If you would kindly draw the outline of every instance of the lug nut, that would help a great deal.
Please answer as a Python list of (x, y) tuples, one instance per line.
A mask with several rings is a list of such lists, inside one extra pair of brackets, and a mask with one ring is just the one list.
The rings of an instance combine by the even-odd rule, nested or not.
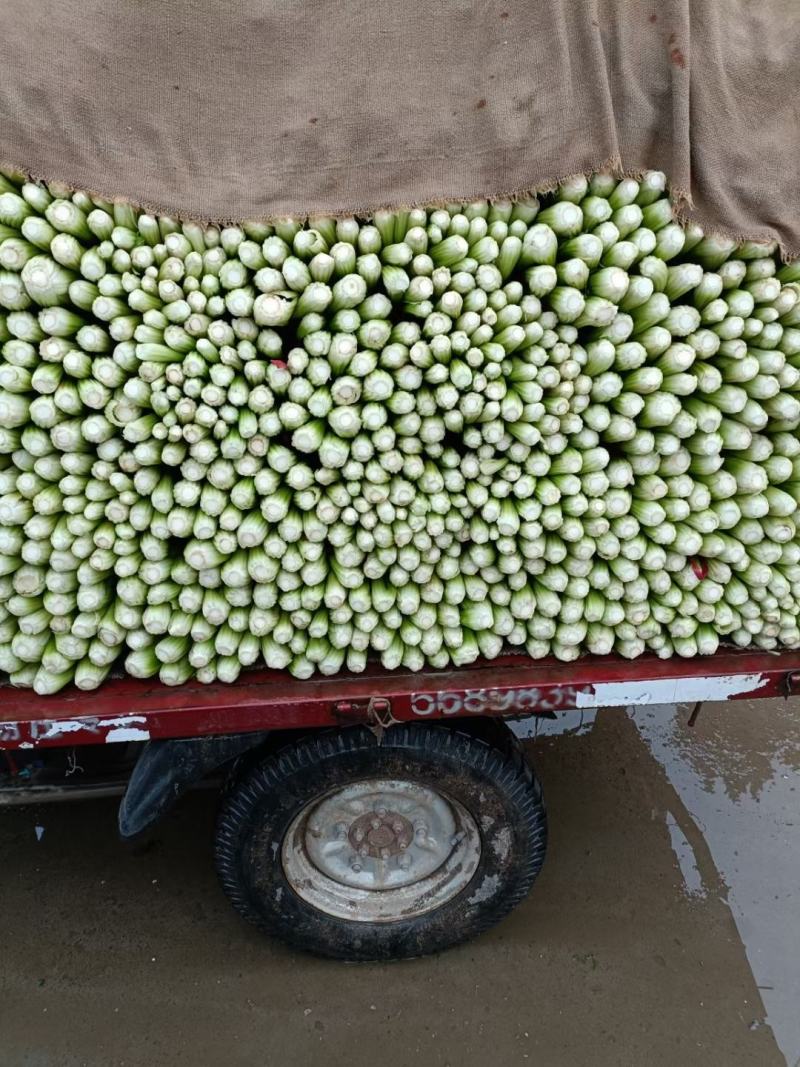
[(384, 818), (387, 814), (387, 810), (385, 806), (381, 804), (376, 804), (374, 811), (380, 818)]
[(368, 854), (368, 849), (366, 846), (362, 846), (359, 850), (359, 855), (365, 858)]
[(403, 824), (399, 820), (395, 820), (392, 824), (392, 829), (397, 835), (401, 832), (403, 828)]
[(378, 818), (373, 818), (371, 821), (371, 827), (376, 830), (380, 828), (381, 824), (381, 820)]
[(356, 873), (360, 873), (362, 870), (362, 864), (355, 856), (351, 862), (351, 869)]
[(356, 829), (354, 834), (355, 840), (360, 843), (364, 838), (364, 831), (360, 827)]
[(382, 859), (388, 859), (390, 855), (390, 852), (388, 848), (382, 848), (380, 851), (380, 855)]

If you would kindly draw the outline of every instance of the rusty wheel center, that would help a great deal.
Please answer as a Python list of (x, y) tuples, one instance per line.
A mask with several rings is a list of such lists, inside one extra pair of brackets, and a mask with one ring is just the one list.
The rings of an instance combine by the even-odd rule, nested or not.
[(353, 821), (348, 832), (348, 838), (353, 847), (360, 856), (386, 859), (405, 851), (414, 839), (414, 828), (407, 818), (395, 812), (380, 809), (376, 812), (363, 814)]
[(281, 853), (285, 875), (295, 893), (325, 913), (356, 922), (380, 922), (401, 921), (436, 908), (459, 893), (472, 880), (481, 856), (480, 832), (473, 816), (459, 803), (442, 794), (433, 786), (410, 780), (371, 778), (350, 782), (316, 800), (296, 814), (285, 835)]

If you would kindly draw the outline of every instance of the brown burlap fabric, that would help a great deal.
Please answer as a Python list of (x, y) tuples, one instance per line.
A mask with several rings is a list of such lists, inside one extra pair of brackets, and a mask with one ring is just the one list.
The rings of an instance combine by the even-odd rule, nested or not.
[(778, 236), (787, 250), (800, 252), (800, 0), (300, 0), (3, 0), (0, 4), (0, 161), (34, 174), (183, 216), (220, 220), (333, 212), (520, 193), (545, 187), (559, 177), (611, 164), (627, 171), (662, 168), (689, 214), (708, 227), (750, 237)]

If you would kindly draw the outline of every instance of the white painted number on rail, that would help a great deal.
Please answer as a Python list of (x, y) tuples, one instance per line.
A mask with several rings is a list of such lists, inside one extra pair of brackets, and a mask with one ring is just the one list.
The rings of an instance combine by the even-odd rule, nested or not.
[(507, 689), (468, 689), (460, 692), (420, 693), (413, 694), (411, 699), (412, 711), (419, 716), (470, 714), (509, 714), (542, 711), (552, 711), (575, 706), (577, 690), (570, 686), (553, 686), (543, 690), (536, 687)]

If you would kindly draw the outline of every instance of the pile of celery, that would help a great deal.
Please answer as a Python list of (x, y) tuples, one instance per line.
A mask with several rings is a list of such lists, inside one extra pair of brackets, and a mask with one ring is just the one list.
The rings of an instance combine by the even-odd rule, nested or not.
[(11, 175), (0, 180), (0, 671), (41, 693), (98, 686), (116, 663), (136, 677), (232, 681), (250, 663), (288, 669), (297, 677), (363, 669), (372, 653), (387, 667), (460, 666), (509, 648), (568, 660), (586, 652), (691, 656), (714, 652), (720, 640), (766, 649), (800, 645), (800, 542), (795, 525), (800, 489), (800, 265), (781, 266), (773, 245), (735, 243), (674, 223), (663, 175), (649, 172), (640, 182), (603, 175), (570, 181), (538, 201), (479, 203), (379, 214), (370, 221), (323, 218), (221, 228), (201, 227)]

